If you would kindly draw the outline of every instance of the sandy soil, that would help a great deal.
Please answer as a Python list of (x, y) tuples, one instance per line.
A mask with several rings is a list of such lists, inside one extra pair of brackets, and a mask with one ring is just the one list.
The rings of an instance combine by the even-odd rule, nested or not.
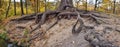
[[(90, 47), (89, 41), (88, 43), (84, 38), (84, 36), (88, 33), (90, 32), (88, 31), (83, 30), (78, 34), (72, 34), (72, 26), (75, 24), (76, 20), (77, 19), (73, 19), (67, 20), (68, 19), (63, 19), (59, 21), (58, 24), (57, 24), (49, 30), (47, 32), (43, 39), (39, 39), (42, 38), (38, 36), (38, 38), (35, 38), (37, 39), (31, 41), (31, 43), (30, 47)], [(23, 38), (27, 38), (22, 36), (24, 36), (24, 30), (27, 29), (29, 33), (30, 30), (33, 30), (28, 26), (30, 25), (35, 22), (34, 21), (33, 19), (32, 21), (28, 21), (16, 22), (11, 22), (7, 25), (6, 29), (8, 30), (9, 36), (11, 39), (11, 41), (18, 41), (20, 44), (22, 39), (23, 41)], [(120, 24), (119, 19), (118, 19), (111, 17), (112, 19), (107, 20), (107, 22), (111, 23), (109, 24), (104, 24), (97, 26), (96, 27), (94, 21), (92, 24), (91, 21), (86, 18), (86, 20), (84, 20), (85, 24), (91, 26), (95, 26), (96, 32), (101, 33), (103, 32), (104, 27), (108, 26), (112, 26), (111, 27), (120, 29)], [(107, 40), (111, 41), (115, 41), (113, 42), (117, 45), (120, 45), (119, 42), (120, 44), (120, 33), (116, 31), (112, 30), (108, 30), (108, 33), (106, 34), (104, 34), (104, 38)], [(43, 25), (41, 26), (43, 27), (35, 31), (31, 34), (28, 36), (30, 37), (34, 36), (33, 35), (42, 31), (43, 32), (52, 24), (53, 24), (54, 21), (55, 23), (55, 19), (53, 19), (48, 21)], [(23, 28), (15, 28), (17, 27), (19, 26), (26, 27), (22, 29)], [(33, 25), (32, 28), (34, 28), (38, 25)]]

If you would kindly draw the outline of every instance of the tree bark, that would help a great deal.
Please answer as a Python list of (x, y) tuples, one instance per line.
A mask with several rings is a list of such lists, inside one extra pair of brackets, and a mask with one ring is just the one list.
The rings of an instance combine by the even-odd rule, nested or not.
[(36, 9), (38, 14), (38, 7), (39, 1), (37, 0), (37, 1), (36, 5), (37, 3)]
[(45, 0), (45, 11), (47, 11), (47, 1)]
[(14, 15), (16, 15), (16, 1), (14, 0)]
[(63, 10), (64, 5), (65, 6), (69, 6), (67, 5), (72, 6), (73, 6), (73, 0), (61, 0), (60, 4), (59, 5), (57, 10)]
[(34, 13), (37, 13), (36, 6), (36, 0), (34, 0), (34, 4), (33, 2), (34, 8)]
[(0, 0), (0, 9), (2, 6), (2, 1)]
[(95, 5), (94, 9), (96, 12), (97, 8), (97, 1), (99, 0), (95, 0)]
[(39, 12), (41, 12), (40, 7), (41, 9), (41, 1), (39, 0), (39, 3), (38, 8)]
[(11, 0), (9, 0), (9, 4), (7, 9), (6, 12), (6, 18), (7, 18), (10, 7), (11, 3)]
[(28, 10), (27, 3), (29, 1), (25, 0), (26, 12), (26, 14), (28, 14)]
[(21, 8), (21, 15), (24, 15), (23, 4), (23, 0), (20, 0)]
[(86, 1), (86, 8), (85, 6), (87, 12), (87, 0)]
[(114, 3), (113, 12), (115, 15), (116, 5), (116, 0), (114, 0)]

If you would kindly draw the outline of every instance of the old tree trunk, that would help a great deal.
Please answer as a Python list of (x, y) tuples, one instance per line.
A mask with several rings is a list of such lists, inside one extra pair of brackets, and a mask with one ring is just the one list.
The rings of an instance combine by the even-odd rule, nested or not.
[(62, 9), (66, 7), (64, 6), (72, 6), (73, 8), (73, 1), (71, 0), (61, 0), (60, 4), (58, 8), (58, 10), (64, 10)]
[[(53, 11), (48, 11), (41, 13), (33, 14), (25, 16), (20, 17), (22, 18), (13, 19), (10, 21), (19, 22), (24, 21), (28, 21), (35, 20), (35, 22), (31, 25), (29, 26), (32, 30), (29, 31), (29, 34), (35, 33), (33, 32), (39, 29), (43, 27), (40, 27), (47, 22), (50, 18), (51, 17), (56, 19), (55, 23), (54, 23), (47, 28), (45, 32), (41, 32), (33, 35), (29, 40), (26, 41), (29, 42), (30, 42), (34, 40), (40, 36), (42, 37), (43, 36), (47, 33), (47, 31), (57, 24), (61, 19), (66, 19), (70, 20), (71, 19), (75, 19), (77, 20), (75, 24), (73, 25), (72, 30), (72, 34), (78, 34), (82, 31), (84, 30), (85, 31), (87, 35), (84, 36), (84, 39), (89, 42), (91, 46), (96, 47), (119, 47), (110, 42), (105, 39), (103, 39), (101, 38), (105, 36), (102, 34), (106, 34), (107, 31), (105, 31), (109, 29), (111, 30), (120, 31), (120, 30), (116, 29), (115, 29), (110, 26), (105, 27), (103, 24), (107, 24), (107, 25), (111, 23), (109, 23), (104, 19), (109, 19), (109, 17), (107, 16), (101, 16), (102, 13), (92, 12), (94, 11), (79, 10), (79, 9), (74, 7), (73, 2), (73, 0), (61, 0), (61, 1), (57, 9)], [(97, 33), (96, 31), (97, 29), (95, 28), (100, 27), (102, 26), (103, 30), (100, 30), (104, 32), (101, 34), (102, 33)], [(34, 25), (36, 24), (38, 25), (34, 28), (31, 27)], [(25, 28), (23, 27), (15, 27), (18, 28)], [(87, 22), (85, 21), (86, 19), (87, 21)]]

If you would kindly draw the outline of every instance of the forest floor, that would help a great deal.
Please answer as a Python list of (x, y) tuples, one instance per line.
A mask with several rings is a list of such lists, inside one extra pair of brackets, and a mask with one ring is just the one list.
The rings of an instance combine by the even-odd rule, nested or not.
[[(40, 36), (39, 34), (35, 36), (39, 36), (36, 39), (32, 40), (28, 43), (27, 40), (31, 38), (34, 35), (38, 33), (46, 31), (47, 28), (55, 22), (55, 19), (54, 18), (49, 20), (39, 29), (38, 29), (31, 34), (29, 34), (29, 30), (30, 31), (38, 25), (33, 25), (32, 28), (29, 26), (33, 24), (35, 20), (22, 21), (16, 22), (15, 21), (11, 21), (6, 25), (6, 29), (8, 33), (10, 39), (13, 43), (14, 41), (18, 42), (18, 45), (30, 44), (30, 47), (90, 47), (90, 43), (84, 39), (84, 36), (88, 34), (89, 34), (92, 29), (87, 29), (87, 31), (83, 30), (78, 34), (72, 34), (72, 28), (75, 23), (78, 20), (74, 19), (69, 19), (71, 20), (66, 19), (62, 19), (57, 23), (59, 24), (57, 24), (49, 30), (47, 32), (44, 36)], [(104, 36), (102, 37), (106, 40), (111, 42), (116, 45), (120, 47), (120, 32), (115, 30), (107, 29), (107, 33), (102, 34), (102, 32), (103, 33), (104, 28), (109, 26), (113, 28), (114, 29), (118, 29), (119, 31), (120, 27), (120, 17), (116, 16), (112, 16), (104, 14), (102, 14), (100, 15), (107, 16), (110, 18), (106, 20), (104, 20), (110, 24), (103, 24), (96, 26), (95, 27), (95, 32), (96, 32), (101, 34)], [(91, 23), (91, 20), (87, 19), (89, 18), (84, 18), (84, 21), (86, 25), (94, 26), (94, 23)], [(90, 36), (92, 36), (91, 34)]]

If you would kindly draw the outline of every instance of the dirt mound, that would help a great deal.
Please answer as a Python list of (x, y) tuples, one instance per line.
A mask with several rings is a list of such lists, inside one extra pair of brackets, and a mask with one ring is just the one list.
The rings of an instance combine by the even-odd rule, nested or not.
[[(49, 20), (38, 29), (31, 34), (28, 32), (30, 31), (37, 26), (34, 22), (35, 21), (34, 19), (29, 21), (30, 20), (22, 21), (12, 21), (7, 24), (9, 25), (6, 25), (6, 28), (9, 35), (11, 41), (17, 41), (19, 45), (30, 45), (30, 47), (88, 47), (93, 46), (93, 47), (97, 46), (104, 47), (120, 47), (120, 37), (119, 39), (120, 33), (119, 34), (120, 30), (120, 21), (119, 21), (120, 19), (112, 16), (108, 16), (110, 17), (108, 19), (104, 19), (104, 21), (107, 23), (103, 23), (99, 25), (95, 25), (97, 24), (91, 20), (89, 19), (91, 18), (84, 18), (84, 24), (88, 26), (92, 27), (94, 28), (82, 29), (82, 31), (78, 34), (72, 34), (72, 28), (75, 23), (78, 20), (73, 19), (67, 20), (69, 19), (62, 19), (53, 27), (49, 30), (47, 32), (45, 35), (41, 35), (40, 36), (41, 32), (45, 32), (49, 26), (53, 24), (55, 21), (55, 19), (51, 19)], [(30, 26), (31, 25), (33, 26)], [(34, 38), (36, 39), (33, 39)]]

